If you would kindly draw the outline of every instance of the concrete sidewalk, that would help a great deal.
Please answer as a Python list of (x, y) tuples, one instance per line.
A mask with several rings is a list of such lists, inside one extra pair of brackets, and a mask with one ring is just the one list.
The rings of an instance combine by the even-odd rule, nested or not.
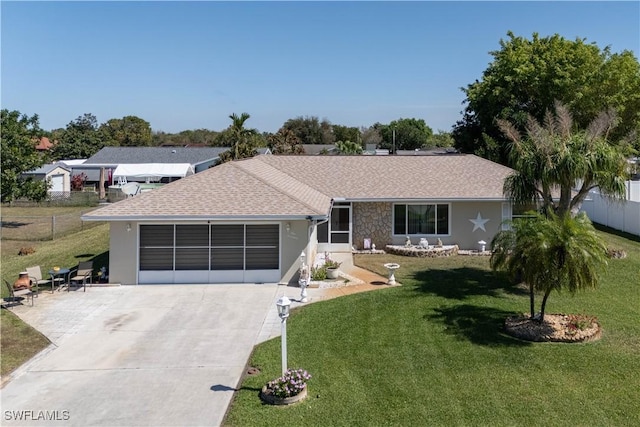
[[(33, 306), (16, 306), (11, 310), (52, 340), (52, 345), (16, 371), (2, 390), (3, 425), (120, 426), (185, 426), (220, 425), (255, 345), (280, 335), (280, 322), (274, 304), (283, 294), (293, 300), (293, 307), (300, 306), (300, 287), (269, 285), (191, 285), (133, 286), (90, 288), (85, 291), (43, 293)], [(365, 284), (326, 289), (308, 289), (308, 304), (353, 293), (385, 288), (385, 278), (345, 265), (345, 270)]]

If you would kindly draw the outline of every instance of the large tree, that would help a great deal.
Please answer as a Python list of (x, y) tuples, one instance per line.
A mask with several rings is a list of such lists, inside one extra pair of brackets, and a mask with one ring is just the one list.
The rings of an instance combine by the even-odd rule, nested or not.
[(267, 139), (270, 150), (274, 155), (285, 154), (304, 154), (304, 149), (300, 143), (300, 141), (292, 131), (283, 127), (274, 134), (269, 135)]
[(114, 146), (148, 146), (152, 144), (152, 133), (150, 123), (136, 116), (126, 116), (121, 119), (111, 119), (101, 125), (99, 129), (104, 138), (105, 145)]
[(38, 121), (38, 116), (34, 114), (30, 117), (19, 112), (2, 109), (0, 113), (1, 119), (0, 127), (1, 131), (0, 137), (1, 153), (1, 199), (3, 203), (12, 201), (20, 197), (25, 197), (38, 201), (46, 197), (47, 184), (43, 181), (36, 181), (30, 178), (24, 178), (21, 174), (44, 165), (44, 157), (38, 154), (35, 147), (42, 133)]
[(52, 154), (55, 159), (76, 159), (89, 158), (105, 146), (103, 135), (98, 130), (97, 120), (94, 115), (87, 113), (68, 124), (63, 133), (60, 134), (58, 141), (55, 145)]
[(255, 129), (245, 127), (245, 122), (251, 117), (247, 112), (240, 115), (234, 113), (228, 116), (232, 121), (231, 125), (225, 130), (218, 135), (220, 139), (226, 142), (221, 146), (229, 146), (233, 148), (221, 154), (219, 159), (223, 162), (255, 156), (257, 148), (264, 143), (264, 137)]
[(546, 305), (551, 292), (565, 290), (574, 293), (579, 290), (596, 287), (599, 279), (598, 274), (606, 264), (606, 247), (598, 236), (588, 217), (583, 213), (574, 218), (567, 214), (560, 216), (551, 213), (546, 216), (538, 213), (531, 213), (531, 217), (513, 221), (509, 230), (500, 231), (492, 241), (492, 253), (490, 264), (493, 269), (507, 271), (511, 276), (524, 282), (529, 288), (531, 318), (535, 319), (535, 294), (540, 291), (543, 295), (540, 307), (539, 322), (544, 322)]
[(362, 141), (360, 130), (358, 127), (349, 127), (341, 125), (336, 125), (332, 125), (333, 136), (336, 141), (352, 141), (358, 143)]
[(615, 114), (611, 110), (600, 113), (584, 130), (574, 128), (572, 115), (564, 105), (558, 102), (555, 106), (555, 112), (547, 112), (542, 124), (531, 115), (528, 116), (525, 139), (521, 136), (515, 124), (505, 120), (498, 120), (499, 127), (511, 142), (509, 149), (509, 159), (516, 171), (505, 180), (504, 186), (505, 194), (517, 203), (526, 204), (535, 204), (541, 202), (544, 212), (555, 212), (561, 216), (568, 212), (574, 215), (580, 210), (582, 203), (590, 190), (598, 188), (601, 194), (614, 198), (623, 198), (625, 194), (625, 181), (628, 177), (625, 157), (624, 142), (610, 141), (617, 122)]
[(318, 117), (312, 116), (299, 116), (295, 118), (287, 120), (282, 127), (292, 131), (301, 142), (303, 144), (332, 144), (335, 142), (335, 138), (333, 134), (331, 123), (326, 119), (320, 121)]
[[(507, 164), (507, 142), (499, 128), (496, 119), (508, 120), (521, 129), (526, 125), (529, 114), (541, 122), (546, 111), (557, 99), (574, 111), (576, 124), (583, 129), (598, 112), (612, 108), (616, 110), (621, 122), (612, 136), (616, 139), (640, 129), (640, 64), (631, 51), (612, 53), (608, 46), (602, 50), (595, 43), (587, 43), (585, 39), (568, 40), (558, 35), (540, 37), (536, 32), (531, 39), (516, 36), (509, 31), (507, 40), (500, 40), (500, 49), (491, 53), (493, 60), (483, 73), (482, 78), (462, 89), (466, 96), (463, 119), (456, 124), (453, 132), (457, 148), (464, 152), (471, 152)], [(636, 137), (635, 144), (637, 150), (639, 141)]]
[(433, 134), (432, 130), (423, 119), (409, 118), (401, 118), (391, 122), (387, 125), (383, 125), (378, 123), (373, 126), (378, 129), (383, 141), (379, 144), (379, 148), (386, 148), (392, 150), (412, 150), (419, 149), (427, 145)]

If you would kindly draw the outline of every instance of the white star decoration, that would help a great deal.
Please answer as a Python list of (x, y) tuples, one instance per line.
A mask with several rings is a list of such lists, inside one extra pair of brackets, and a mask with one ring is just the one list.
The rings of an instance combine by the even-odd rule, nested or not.
[(489, 219), (483, 219), (479, 211), (475, 219), (470, 219), (468, 220), (474, 224), (474, 226), (472, 232), (474, 232), (478, 229), (481, 229), (482, 231), (486, 231), (485, 227), (485, 223), (489, 221)]

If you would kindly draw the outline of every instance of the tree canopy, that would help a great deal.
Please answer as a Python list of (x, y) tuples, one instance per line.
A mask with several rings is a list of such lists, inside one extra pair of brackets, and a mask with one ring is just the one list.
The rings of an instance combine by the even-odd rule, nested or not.
[(104, 139), (104, 145), (113, 146), (148, 146), (152, 144), (152, 133), (150, 123), (136, 116), (126, 116), (121, 119), (111, 119), (104, 123), (99, 127), (99, 131), (102, 135)]
[(247, 112), (240, 115), (234, 113), (228, 116), (232, 121), (231, 125), (225, 130), (218, 135), (221, 141), (231, 145), (221, 145), (233, 147), (232, 149), (225, 152), (220, 155), (221, 162), (225, 162), (249, 157), (253, 157), (256, 153), (256, 149), (265, 145), (264, 137), (255, 129), (245, 128), (245, 122), (251, 117)]
[[(499, 119), (498, 125), (511, 142), (509, 155), (516, 172), (507, 178), (504, 184), (505, 193), (517, 203), (528, 204), (535, 204), (541, 200), (543, 212), (555, 212), (561, 216), (567, 213), (577, 214), (590, 189), (598, 188), (601, 194), (615, 198), (622, 198), (625, 194), (625, 181), (628, 177), (623, 143), (614, 143), (608, 139), (615, 129), (616, 117), (612, 110), (601, 112), (589, 125), (585, 130), (574, 130), (573, 117), (567, 108), (560, 103), (556, 103), (555, 113), (548, 111), (542, 124), (530, 115), (526, 127), (526, 138), (522, 138), (514, 123)], [(579, 190), (574, 193), (576, 186)]]
[(55, 159), (76, 159), (89, 158), (105, 146), (103, 135), (98, 130), (97, 120), (95, 116), (86, 112), (83, 116), (79, 116), (76, 120), (70, 122), (59, 136), (59, 138), (52, 151), (52, 154)]
[(519, 219), (512, 222), (509, 230), (500, 231), (492, 241), (492, 253), (490, 264), (493, 269), (507, 271), (512, 277), (521, 279), (529, 288), (531, 318), (535, 318), (535, 292), (543, 292), (543, 298), (541, 304), (539, 321), (544, 322), (545, 309), (549, 295), (553, 291), (569, 290), (572, 294), (579, 290), (596, 287), (599, 279), (598, 274), (606, 264), (606, 247), (599, 237), (586, 214), (582, 213), (575, 218), (567, 214), (559, 216), (552, 213), (546, 216), (538, 213), (532, 213), (532, 217)]
[(302, 144), (333, 144), (335, 141), (335, 137), (333, 134), (333, 128), (330, 122), (326, 119), (320, 121), (318, 117), (312, 116), (299, 116), (295, 118), (287, 120), (282, 127), (293, 132)]
[(268, 145), (273, 155), (284, 154), (304, 154), (304, 149), (296, 135), (290, 130), (283, 127), (274, 134), (269, 135), (268, 140)]
[(427, 126), (425, 120), (413, 118), (402, 118), (392, 121), (387, 125), (378, 123), (373, 126), (379, 131), (382, 138), (378, 148), (386, 148), (392, 150), (412, 150), (419, 149), (427, 145), (429, 140), (432, 136), (433, 132), (431, 128)]
[[(493, 60), (483, 73), (482, 78), (462, 89), (466, 95), (464, 116), (455, 126), (453, 132), (457, 148), (464, 152), (472, 152), (507, 165), (507, 142), (499, 128), (496, 119), (508, 120), (520, 129), (525, 128), (529, 114), (539, 121), (543, 120), (545, 112), (557, 100), (563, 103), (574, 112), (575, 124), (585, 129), (590, 120), (600, 112), (612, 108), (617, 112), (620, 122), (612, 137), (616, 139), (640, 129), (640, 64), (631, 51), (612, 53), (608, 47), (601, 49), (594, 43), (587, 43), (585, 39), (568, 40), (558, 35), (541, 37), (535, 32), (531, 39), (516, 36), (508, 31), (508, 40), (500, 40), (500, 49), (491, 53)], [(640, 148), (637, 137), (634, 143), (636, 148)]]
[(1, 199), (3, 203), (12, 201), (21, 197), (26, 197), (37, 201), (46, 198), (47, 182), (22, 177), (22, 173), (38, 168), (44, 164), (45, 158), (38, 153), (35, 147), (43, 131), (39, 127), (39, 119), (37, 115), (29, 116), (22, 114), (18, 111), (10, 111), (3, 108), (0, 113), (1, 119), (0, 127), (2, 131), (0, 136), (1, 154)]

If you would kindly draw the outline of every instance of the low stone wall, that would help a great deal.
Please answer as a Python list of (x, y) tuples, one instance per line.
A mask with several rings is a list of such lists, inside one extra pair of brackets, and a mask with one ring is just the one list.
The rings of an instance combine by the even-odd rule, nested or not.
[(431, 246), (427, 249), (419, 246), (409, 246), (387, 245), (385, 249), (387, 253), (404, 256), (421, 257), (446, 257), (458, 254), (459, 249), (457, 245), (447, 245), (440, 247)]

